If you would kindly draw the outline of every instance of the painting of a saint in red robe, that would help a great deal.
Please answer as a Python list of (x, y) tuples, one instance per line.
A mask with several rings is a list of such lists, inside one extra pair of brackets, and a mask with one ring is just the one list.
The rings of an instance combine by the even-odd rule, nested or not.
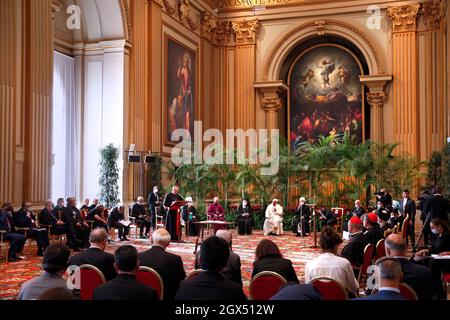
[(358, 78), (362, 73), (362, 68), (356, 57), (345, 48), (332, 44), (324, 44), (312, 48), (302, 53), (294, 62), (289, 73), (290, 94), (289, 99), (289, 136), (291, 148), (295, 150), (304, 141), (316, 142), (319, 136), (326, 136), (347, 133), (354, 143), (361, 143), (363, 139), (363, 88)]
[(167, 38), (167, 59), (166, 108), (166, 141), (174, 143), (171, 139), (172, 132), (178, 129), (185, 129), (189, 131), (191, 135), (191, 139), (193, 139), (195, 110), (196, 88), (196, 77), (195, 73), (196, 69), (196, 56), (195, 52), (187, 48), (171, 38)]

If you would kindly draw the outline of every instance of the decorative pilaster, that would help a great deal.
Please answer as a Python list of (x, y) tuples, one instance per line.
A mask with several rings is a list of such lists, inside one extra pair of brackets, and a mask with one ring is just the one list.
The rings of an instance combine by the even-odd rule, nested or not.
[(235, 64), (235, 116), (234, 114), (235, 123), (234, 127), (246, 130), (250, 128), (255, 128), (255, 98), (253, 86), (255, 79), (255, 45), (259, 22), (256, 18), (255, 20), (246, 20), (232, 23), (232, 28), (236, 37)]
[(270, 130), (273, 129), (279, 129), (278, 118), (278, 111), (282, 108), (283, 102), (283, 98), (288, 89), (288, 87), (281, 81), (276, 81), (272, 82), (262, 82), (254, 83), (254, 87), (259, 94), (260, 100), (260, 105), (266, 112), (266, 129)]
[(392, 44), (393, 88), (393, 110), (394, 132), (394, 141), (399, 142), (399, 152), (405, 152), (411, 155), (419, 155), (419, 141), (418, 137), (419, 131), (419, 115), (417, 93), (417, 79), (418, 69), (417, 48), (417, 17), (419, 12), (420, 4), (414, 4), (388, 8), (388, 12), (392, 22)]
[(383, 144), (384, 142), (384, 127), (383, 110), (384, 104), (386, 100), (386, 95), (384, 89), (385, 85), (392, 80), (392, 75), (368, 75), (364, 76), (360, 76), (360, 80), (369, 90), (367, 101), (370, 106), (370, 140)]

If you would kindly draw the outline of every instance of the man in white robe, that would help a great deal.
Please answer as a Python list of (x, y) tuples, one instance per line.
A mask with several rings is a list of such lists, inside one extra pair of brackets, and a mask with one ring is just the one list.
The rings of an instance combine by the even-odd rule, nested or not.
[(283, 214), (283, 210), (282, 206), (278, 204), (278, 200), (274, 198), (272, 202), (267, 208), (265, 214), (266, 219), (265, 220), (263, 228), (264, 232), (264, 235), (281, 235), (283, 232), (283, 217), (282, 219)]

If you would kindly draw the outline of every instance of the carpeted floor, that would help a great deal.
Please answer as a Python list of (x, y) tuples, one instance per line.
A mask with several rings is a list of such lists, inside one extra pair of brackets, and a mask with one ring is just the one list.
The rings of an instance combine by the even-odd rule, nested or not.
[[(34, 241), (30, 247), (27, 240), (24, 252), (25, 259), (19, 262), (9, 263), (5, 263), (5, 248), (2, 248), (0, 255), (0, 299), (15, 299), (22, 283), (38, 275), (41, 271), (41, 263), (42, 259), (36, 256), (36, 249)], [(276, 242), (285, 258), (292, 260), (296, 272), (301, 282), (304, 278), (304, 267), (307, 261), (315, 258), (319, 253), (319, 249), (312, 248), (313, 243), (312, 236), (304, 238), (294, 237), (291, 232), (287, 232), (281, 236), (272, 236), (271, 239)], [(238, 236), (233, 230), (233, 249), (241, 258), (242, 268), (241, 268), (244, 285), (244, 291), (248, 295), (248, 288), (252, 273), (255, 249), (259, 241), (265, 237), (261, 231), (256, 231), (250, 236)], [(184, 267), (187, 273), (194, 269), (194, 254), (193, 254), (196, 238), (190, 237), (186, 243), (173, 243), (169, 246), (168, 251), (180, 255), (184, 263)], [(151, 240), (132, 239), (130, 243), (136, 246), (139, 252), (146, 250), (151, 246)], [(127, 242), (113, 242), (108, 246), (107, 251), (112, 253), (119, 246)], [(130, 235), (134, 235), (133, 229)]]

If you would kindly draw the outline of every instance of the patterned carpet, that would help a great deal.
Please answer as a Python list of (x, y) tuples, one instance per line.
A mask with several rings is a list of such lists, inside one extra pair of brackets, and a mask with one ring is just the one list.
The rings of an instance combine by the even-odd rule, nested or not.
[[(41, 263), (42, 259), (36, 256), (36, 248), (34, 242), (30, 247), (27, 241), (24, 252), (25, 259), (19, 262), (11, 263), (5, 263), (5, 248), (2, 248), (0, 255), (0, 299), (14, 299), (17, 295), (22, 283), (38, 275), (41, 271)], [(276, 242), (285, 258), (292, 260), (295, 270), (300, 281), (304, 280), (304, 267), (307, 261), (314, 259), (319, 253), (319, 249), (312, 248), (312, 237), (300, 238), (294, 237), (290, 231), (281, 236), (269, 237)], [(241, 257), (242, 268), (241, 268), (244, 285), (244, 291), (248, 296), (248, 287), (250, 282), (255, 249), (259, 241), (265, 237), (261, 231), (256, 231), (250, 236), (238, 236), (233, 230), (233, 251)], [(186, 243), (174, 243), (169, 246), (168, 251), (180, 255), (184, 263), (184, 267), (187, 273), (194, 269), (194, 256), (193, 254), (196, 238), (190, 237)], [(128, 243), (136, 246), (139, 252), (146, 250), (152, 245), (150, 240), (133, 239)], [(124, 242), (113, 242), (108, 246), (107, 251), (112, 253), (119, 246)], [(132, 230), (130, 235), (134, 235), (134, 230)]]

